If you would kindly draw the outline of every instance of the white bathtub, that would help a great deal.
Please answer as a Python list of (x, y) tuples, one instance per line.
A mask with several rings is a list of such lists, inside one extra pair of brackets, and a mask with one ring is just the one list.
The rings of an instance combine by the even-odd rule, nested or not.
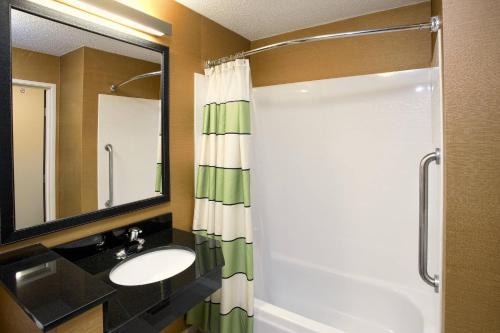
[(284, 309), (263, 301), (259, 299), (255, 299), (254, 333), (290, 333), (294, 332), (309, 333), (321, 332), (324, 333), (344, 333), (344, 331), (326, 325)]
[[(255, 333), (423, 333), (434, 333), (438, 332), (432, 318), (432, 313), (426, 313), (419, 308), (430, 304), (432, 295), (426, 294), (419, 294), (415, 291), (393, 288), (379, 281), (353, 277), (325, 270), (324, 267), (315, 267), (309, 264), (299, 263), (295, 259), (273, 258), (275, 273), (270, 280), (264, 280), (272, 283), (270, 292), (264, 292), (262, 287), (257, 287), (257, 297), (265, 297), (266, 300), (255, 298)], [(286, 279), (279, 282), (280, 272), (284, 272)]]

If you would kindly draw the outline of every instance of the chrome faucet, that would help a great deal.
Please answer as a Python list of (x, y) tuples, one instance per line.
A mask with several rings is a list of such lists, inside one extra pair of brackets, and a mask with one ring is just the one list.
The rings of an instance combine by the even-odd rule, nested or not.
[(127, 246), (116, 253), (115, 256), (118, 259), (122, 260), (126, 258), (129, 254), (138, 252), (142, 250), (144, 245), (145, 241), (143, 238), (139, 238), (139, 236), (142, 232), (141, 228), (133, 227), (129, 229), (128, 236), (128, 243), (136, 243), (132, 245), (127, 245)]
[(129, 229), (129, 235), (128, 233), (129, 238), (129, 242), (133, 242), (136, 241), (142, 245), (143, 243), (144, 245), (144, 239), (142, 239), (138, 237), (142, 232), (142, 230), (136, 227), (134, 227)]

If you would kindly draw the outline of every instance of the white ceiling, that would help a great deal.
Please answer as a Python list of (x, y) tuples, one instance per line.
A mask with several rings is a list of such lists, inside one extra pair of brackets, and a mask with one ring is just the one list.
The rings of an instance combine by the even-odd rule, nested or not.
[(67, 53), (84, 46), (102, 50), (113, 53), (157, 63), (161, 63), (161, 57), (159, 53), (123, 42), (118, 41), (48, 20), (16, 10), (12, 10), (11, 18), (12, 34), (12, 45), (16, 47), (56, 56), (61, 56)]
[(239, 34), (250, 40), (255, 40), (283, 33), (371, 13), (427, 1), (428, 0), (208, 0), (175, 0), (178, 2), (206, 17)]

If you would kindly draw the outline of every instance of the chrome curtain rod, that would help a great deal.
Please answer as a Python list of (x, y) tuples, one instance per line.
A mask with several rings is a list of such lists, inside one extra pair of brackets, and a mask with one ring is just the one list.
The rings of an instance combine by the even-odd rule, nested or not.
[(120, 87), (131, 82), (136, 80), (141, 79), (157, 76), (160, 76), (162, 72), (160, 71), (154, 71), (156, 72), (151, 72), (138, 75), (135, 76), (127, 80), (120, 83), (111, 85), (110, 90), (112, 92), (116, 92), (118, 89)]
[(237, 53), (237, 54), (215, 60), (209, 60), (205, 62), (205, 68), (212, 67), (227, 62), (247, 57), (259, 53), (282, 47), (318, 41), (330, 40), (343, 38), (379, 34), (389, 32), (396, 32), (414, 30), (423, 30), (428, 29), (433, 32), (437, 32), (441, 26), (441, 19), (437, 16), (433, 16), (429, 22), (407, 25), (403, 25), (384, 28), (361, 30), (328, 34), (300, 38), (276, 43), (268, 45), (247, 51)]

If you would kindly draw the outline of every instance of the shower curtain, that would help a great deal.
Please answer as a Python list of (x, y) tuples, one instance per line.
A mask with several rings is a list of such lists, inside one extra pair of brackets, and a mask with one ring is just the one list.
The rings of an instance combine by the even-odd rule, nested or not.
[(253, 244), (250, 205), (250, 184), (249, 151), (250, 129), (250, 95), (251, 87), (249, 62), (244, 58), (206, 69), (205, 75), (207, 82), (207, 97), (203, 112), (203, 130), (200, 159), (197, 178), (193, 232), (220, 240), (225, 262), (222, 273), (222, 288), (207, 299), (188, 314), (188, 324), (195, 325), (209, 333), (251, 333), (253, 329)]

